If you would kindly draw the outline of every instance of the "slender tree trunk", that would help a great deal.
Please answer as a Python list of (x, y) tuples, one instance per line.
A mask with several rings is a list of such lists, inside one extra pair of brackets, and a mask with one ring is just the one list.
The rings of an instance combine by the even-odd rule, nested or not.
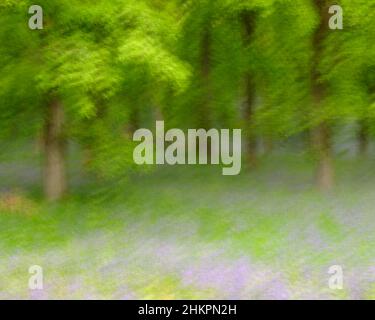
[(130, 112), (130, 115), (128, 124), (126, 126), (126, 130), (125, 130), (129, 137), (132, 137), (135, 131), (140, 128), (139, 121), (139, 110), (137, 106), (133, 106), (133, 108)]
[(360, 156), (366, 156), (368, 152), (369, 144), (369, 131), (368, 124), (366, 120), (362, 120), (359, 122), (358, 135), (357, 133), (358, 145), (358, 152)]
[(265, 155), (267, 155), (271, 154), (274, 148), (274, 144), (273, 139), (269, 136), (264, 136), (263, 139), (263, 150)]
[[(253, 78), (250, 71), (246, 71), (244, 75), (244, 104), (243, 113), (246, 136), (246, 150), (248, 159), (251, 165), (255, 165), (257, 156), (256, 157), (257, 147), (256, 138), (252, 130), (252, 122), (254, 114), (255, 90), (255, 86)], [(242, 14), (243, 36), (243, 44), (245, 49), (248, 49), (251, 43), (254, 31), (255, 25), (255, 12), (251, 11), (243, 11)]]
[(316, 176), (317, 184), (318, 188), (323, 191), (327, 191), (331, 189), (334, 185), (334, 173), (333, 164), (331, 134), (331, 127), (324, 122), (314, 129), (314, 141), (315, 149), (318, 159), (317, 169)]
[[(212, 99), (211, 74), (212, 60), (212, 42), (211, 25), (206, 25), (203, 31), (203, 36), (201, 42), (200, 62), (201, 74), (201, 82), (202, 98), (200, 107), (199, 124), (198, 122), (199, 127), (206, 129), (210, 129), (212, 125), (213, 120)], [(211, 149), (212, 143), (210, 139), (208, 139), (206, 149), (208, 162), (211, 158)], [(197, 152), (200, 152), (204, 150), (198, 150), (198, 143), (197, 145)]]
[(212, 47), (211, 30), (210, 26), (206, 26), (203, 32), (203, 37), (201, 43), (201, 73), (202, 97), (201, 108), (200, 123), (199, 125), (203, 128), (209, 129), (212, 124), (212, 109), (211, 111), (212, 103), (212, 98), (211, 81), (210, 77), (211, 73), (211, 63)]
[(47, 200), (52, 201), (60, 200), (63, 196), (66, 190), (66, 178), (65, 153), (66, 143), (63, 134), (64, 114), (63, 107), (60, 101), (54, 98), (48, 106), (47, 117), (45, 125), (45, 156), (44, 179), (44, 189)]
[[(329, 123), (324, 119), (320, 124), (313, 129), (314, 143), (314, 147), (318, 163), (317, 164), (316, 182), (318, 187), (319, 188), (324, 191), (330, 190), (334, 184), (334, 170), (332, 156), (331, 127)], [(329, 18), (328, 5), (326, 0), (313, 0), (320, 20), (319, 25), (314, 35), (313, 44), (314, 54), (312, 68), (312, 96), (314, 105), (317, 109), (321, 108), (324, 99), (326, 95), (326, 91), (325, 84), (321, 82), (321, 75), (319, 71), (319, 65), (322, 58), (324, 41), (327, 35)]]

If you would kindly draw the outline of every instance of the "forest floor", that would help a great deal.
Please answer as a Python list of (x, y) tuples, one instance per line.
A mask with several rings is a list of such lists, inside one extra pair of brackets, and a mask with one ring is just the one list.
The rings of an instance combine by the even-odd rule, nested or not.
[[(113, 184), (108, 192), (98, 187), (77, 185), (72, 189), (74, 195), (57, 205), (45, 204), (38, 196), (38, 192), (24, 193), (9, 195), (0, 201), (0, 299), (253, 299), (375, 299), (375, 172), (372, 161), (348, 160), (337, 161), (337, 186), (331, 194), (321, 194), (312, 187), (312, 164), (305, 157), (281, 156), (264, 159), (255, 171), (243, 170), (240, 176), (222, 177), (220, 167), (171, 167), (132, 177), (125, 183)], [(38, 173), (31, 174), (29, 169), (1, 163), (0, 186), (4, 192), (10, 186), (36, 184)], [(28, 290), (29, 268), (32, 264), (43, 267), (44, 290)], [(329, 268), (333, 265), (343, 266), (344, 282), (342, 290), (329, 289)]]

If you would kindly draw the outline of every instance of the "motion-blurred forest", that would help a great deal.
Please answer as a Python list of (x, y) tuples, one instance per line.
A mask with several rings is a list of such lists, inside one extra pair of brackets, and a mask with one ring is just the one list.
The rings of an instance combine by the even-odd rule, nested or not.
[[(0, 9), (0, 299), (110, 298), (119, 299), (375, 299), (374, 231), (375, 183), (375, 2), (362, 0), (75, 0), (1, 0)], [(217, 166), (136, 166), (133, 161), (133, 133), (140, 128), (154, 129), (156, 120), (164, 120), (167, 128), (242, 128), (243, 157), (241, 175), (223, 177)], [(44, 290), (30, 290), (27, 285), (30, 264), (44, 267)], [(333, 265), (342, 265), (345, 273), (343, 290), (333, 290), (328, 287), (328, 268)], [(43, 7), (43, 30), (30, 30), (28, 9), (33, 3)], [(343, 10), (343, 29), (331, 30), (329, 25), (331, 5), (340, 5)]]

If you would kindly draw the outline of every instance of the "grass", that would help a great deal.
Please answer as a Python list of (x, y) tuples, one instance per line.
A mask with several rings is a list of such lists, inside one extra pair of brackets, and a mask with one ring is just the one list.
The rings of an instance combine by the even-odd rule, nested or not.
[[(374, 241), (375, 173), (369, 161), (338, 160), (338, 187), (330, 194), (319, 194), (313, 187), (311, 181), (312, 164), (302, 156), (275, 156), (264, 160), (255, 171), (244, 170), (239, 177), (223, 177), (218, 167), (187, 167), (161, 168), (148, 174), (132, 176), (129, 181), (115, 183), (107, 188), (96, 183), (86, 184), (78, 183), (72, 186), (72, 195), (60, 204), (52, 205), (41, 201), (36, 175), (30, 178), (27, 189), (30, 193), (20, 193), (18, 202), (8, 207), (0, 207), (0, 298), (9, 299), (207, 299), (327, 299), (375, 299)], [(41, 265), (44, 272), (44, 290), (28, 290), (28, 268), (32, 265)], [(333, 265), (341, 265), (344, 270), (344, 290), (331, 290), (328, 286), (328, 268)], [(12, 179), (12, 170), (2, 173), (1, 186), (7, 186)], [(24, 167), (24, 172), (29, 173), (30, 168)], [(17, 187), (17, 180), (11, 185)]]

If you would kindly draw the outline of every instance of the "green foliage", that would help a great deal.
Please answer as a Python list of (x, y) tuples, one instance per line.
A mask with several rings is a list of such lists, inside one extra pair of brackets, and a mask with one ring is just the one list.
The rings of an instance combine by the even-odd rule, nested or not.
[[(239, 127), (252, 130), (256, 136), (266, 136), (278, 139), (298, 135), (325, 120), (335, 124), (364, 120), (372, 126), (375, 116), (374, 75), (375, 65), (374, 5), (366, 1), (341, 0), (344, 11), (344, 30), (328, 30), (319, 64), (320, 80), (326, 86), (327, 94), (320, 108), (314, 108), (311, 103), (311, 73), (313, 52), (313, 36), (318, 24), (316, 8), (311, 0), (268, 0), (246, 1), (223, 0), (183, 1), (146, 0), (116, 1), (41, 0), (38, 4), (44, 9), (44, 30), (28, 30), (28, 8), (33, 1), (8, 1), (1, 2), (0, 11), (0, 137), (40, 137), (45, 122), (47, 105), (52, 96), (56, 96), (62, 101), (66, 114), (66, 136), (76, 141), (90, 153), (92, 168), (104, 175), (113, 176), (129, 168), (132, 145), (129, 140), (133, 129), (143, 126), (151, 127), (155, 117), (162, 116), (167, 122), (167, 126), (188, 127)], [(250, 120), (243, 116), (244, 85), (247, 75), (253, 80), (255, 94), (254, 113)], [(243, 20), (246, 13), (251, 15), (252, 34), (247, 36)], [(114, 162), (109, 166), (105, 158), (111, 158)]]
[[(147, 103), (150, 107), (158, 100), (162, 91), (170, 87), (174, 92), (182, 91), (189, 79), (189, 66), (180, 60), (170, 52), (171, 41), (174, 37), (173, 23), (165, 11), (161, 12), (149, 1), (106, 1), (67, 1), (42, 1), (38, 3), (44, 10), (44, 30), (30, 31), (27, 25), (30, 1), (13, 2), (9, 1), (2, 5), (0, 21), (0, 42), (6, 44), (0, 48), (1, 77), (0, 82), (0, 94), (1, 132), (3, 136), (17, 136), (19, 131), (26, 136), (34, 136), (42, 130), (45, 117), (46, 104), (53, 95), (62, 100), (67, 115), (66, 128), (67, 136), (84, 144), (84, 148), (89, 148), (95, 163), (112, 174), (119, 171), (114, 168), (120, 165), (122, 169), (126, 168), (130, 159), (128, 155), (124, 157), (124, 148), (130, 149), (123, 133), (135, 93), (147, 98)], [(104, 160), (109, 157), (120, 161), (112, 162), (113, 168)], [(110, 152), (104, 156), (104, 150)], [(119, 125), (119, 118), (124, 121)], [(121, 99), (124, 103), (119, 107)]]

